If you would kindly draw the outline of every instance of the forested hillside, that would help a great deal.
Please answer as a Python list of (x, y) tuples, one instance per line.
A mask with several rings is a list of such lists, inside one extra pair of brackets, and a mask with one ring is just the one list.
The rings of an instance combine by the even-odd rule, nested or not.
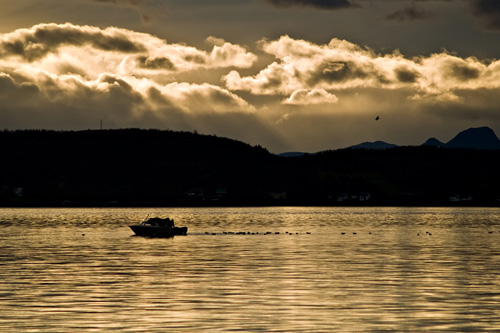
[(400, 147), (384, 150), (345, 149), (293, 157), (276, 156), (259, 146), (254, 147), (234, 140), (187, 132), (129, 129), (117, 130), (95, 130), (72, 132), (42, 131), (0, 131), (0, 147), (2, 154), (0, 181), (0, 206), (151, 206), (266, 205), (497, 205), (500, 195), (500, 152), (432, 147)]

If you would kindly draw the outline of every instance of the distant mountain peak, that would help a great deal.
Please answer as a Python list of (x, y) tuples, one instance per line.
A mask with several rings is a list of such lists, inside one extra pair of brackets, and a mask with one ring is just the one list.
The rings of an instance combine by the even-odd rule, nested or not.
[(425, 146), (443, 147), (446, 145), (446, 144), (442, 142), (435, 138), (430, 138), (422, 145)]
[(350, 149), (362, 149), (381, 150), (388, 149), (398, 147), (398, 145), (387, 143), (383, 141), (377, 141), (373, 142), (364, 142), (360, 144), (348, 147)]
[[(491, 128), (484, 126), (485, 127), (470, 128), (459, 133), (450, 141), (446, 143), (444, 143), (433, 137), (428, 139), (422, 146), (427, 146), (449, 148), (459, 148), (483, 150), (500, 150), (500, 141), (493, 130)], [(397, 147), (399, 145), (387, 143), (383, 141), (376, 141), (374, 142), (365, 142), (355, 145), (347, 147), (347, 149), (359, 149), (382, 150)]]
[(500, 141), (496, 135), (493, 130), (487, 127), (481, 127), (477, 128), (470, 128), (461, 132), (446, 144), (446, 147), (455, 148), (484, 149), (500, 149)]

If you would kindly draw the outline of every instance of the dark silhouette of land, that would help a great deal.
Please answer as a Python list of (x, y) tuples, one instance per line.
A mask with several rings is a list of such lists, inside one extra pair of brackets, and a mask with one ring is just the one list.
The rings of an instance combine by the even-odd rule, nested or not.
[(0, 205), (5, 206), (235, 206), (258, 205), (392, 205), (445, 206), (449, 205), (498, 206), (500, 202), (500, 151), (441, 147), (437, 146), (395, 147), (382, 150), (368, 149), (344, 149), (287, 157), (271, 154), (264, 148), (229, 139), (195, 133), (153, 130), (124, 129), (119, 130), (57, 131), (35, 130), (0, 132), (0, 145), (2, 160), (0, 168)]
[[(463, 148), (485, 150), (500, 150), (500, 141), (494, 132), (494, 131), (487, 127), (481, 127), (477, 128), (470, 128), (459, 133), (451, 140), (445, 144), (435, 138), (430, 138), (424, 143), (421, 145), (428, 146), (432, 146), (446, 148)], [(348, 147), (348, 148), (375, 149), (387, 149), (396, 147), (399, 145), (387, 143), (382, 141), (377, 141), (375, 142), (364, 142), (360, 144)]]

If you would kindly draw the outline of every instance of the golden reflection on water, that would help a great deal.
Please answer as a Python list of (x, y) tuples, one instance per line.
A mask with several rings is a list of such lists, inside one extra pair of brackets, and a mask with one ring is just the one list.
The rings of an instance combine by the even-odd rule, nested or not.
[[(154, 209), (0, 209), (0, 332), (124, 331), (135, 332), (225, 332), (229, 331), (258, 332), (496, 332), (500, 326), (500, 209), (390, 208), (273, 208)], [(189, 225), (189, 236), (169, 239), (135, 238), (127, 225), (143, 219), (147, 214), (173, 217), (178, 225)], [(240, 231), (255, 233), (248, 235), (226, 234)]]

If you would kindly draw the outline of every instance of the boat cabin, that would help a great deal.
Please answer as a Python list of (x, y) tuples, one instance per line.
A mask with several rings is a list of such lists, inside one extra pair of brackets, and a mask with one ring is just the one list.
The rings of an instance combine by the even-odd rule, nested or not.
[(151, 218), (147, 220), (141, 223), (141, 224), (145, 226), (160, 227), (165, 228), (165, 227), (169, 228), (173, 228), (175, 227), (174, 222), (174, 220), (169, 218), (161, 219), (163, 218)]

